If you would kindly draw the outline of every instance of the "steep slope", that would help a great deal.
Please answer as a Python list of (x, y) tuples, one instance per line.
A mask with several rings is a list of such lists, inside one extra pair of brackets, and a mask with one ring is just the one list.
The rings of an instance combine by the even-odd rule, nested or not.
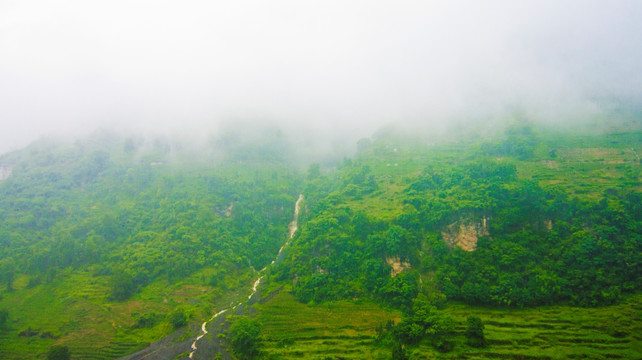
[(130, 139), (99, 136), (75, 143), (39, 142), (22, 151), (2, 156), (0, 163), (12, 168), (11, 174), (0, 183), (0, 278), (0, 309), (8, 309), (9, 319), (0, 350), (2, 359), (41, 357), (53, 343), (66, 345), (76, 357), (108, 359), (126, 355), (192, 322), (210, 317), (209, 310), (235, 296), (245, 296), (255, 268), (261, 268), (270, 263), (287, 237), (292, 205), (297, 199), (298, 176), (285, 164), (273, 161), (242, 164), (223, 162), (184, 161), (176, 162), (171, 159), (182, 156), (161, 140), (138, 144)]
[[(451, 298), (476, 303), (525, 306), (569, 301), (575, 304), (590, 305), (614, 303), (620, 295), (640, 288), (640, 199), (641, 165), (631, 149), (642, 144), (640, 132), (582, 138), (572, 149), (559, 134), (556, 138), (516, 137), (492, 143), (451, 145), (428, 148), (382, 139), (355, 160), (346, 162), (339, 172), (325, 178), (312, 179), (308, 186), (307, 220), (286, 262), (274, 276), (296, 282), (293, 291), (303, 303), (366, 295), (382, 299), (391, 304), (409, 306), (411, 300), (419, 291), (419, 279), (436, 273), (438, 282), (422, 284)], [(409, 270), (391, 278), (391, 263), (404, 263)], [(549, 165), (552, 157), (558, 165), (552, 169)]]
[[(346, 299), (369, 299), (404, 312), (404, 321), (390, 329), (394, 339), (411, 349), (425, 342), (429, 347), (449, 352), (456, 341), (446, 341), (457, 325), (447, 312), (436, 310), (453, 301), (462, 301), (472, 306), (526, 307), (559, 304), (579, 306), (601, 306), (619, 303), (642, 289), (642, 165), (635, 155), (642, 145), (642, 132), (589, 135), (556, 133), (523, 124), (507, 129), (505, 137), (479, 142), (464, 142), (428, 146), (405, 138), (383, 137), (376, 139), (353, 160), (345, 160), (338, 172), (324, 175), (311, 170), (306, 193), (305, 221), (283, 263), (271, 272), (270, 281), (287, 286), (298, 301), (311, 305)], [(639, 328), (639, 317), (632, 321)]]
[[(499, 138), (428, 143), (423, 139), (380, 133), (375, 139), (360, 141), (358, 156), (343, 161), (335, 171), (312, 164), (304, 178), (283, 161), (284, 147), (275, 140), (239, 145), (233, 141), (214, 141), (214, 150), (226, 150), (215, 162), (166, 141), (103, 136), (72, 144), (40, 142), (27, 149), (0, 157), (3, 178), (0, 182), (0, 310), (8, 310), (8, 319), (0, 331), (0, 358), (42, 358), (52, 344), (67, 345), (75, 358), (110, 359), (130, 354), (171, 333), (161, 345), (179, 351), (175, 356), (186, 359), (207, 318), (252, 294), (257, 269), (266, 275), (258, 285), (263, 300), (253, 297), (242, 308), (263, 324), (264, 353), (276, 358), (312, 357), (388, 358), (394, 348), (395, 356), (471, 358), (530, 356), (544, 350), (551, 357), (558, 352), (575, 356), (628, 357), (640, 349), (639, 291), (642, 286), (642, 165), (636, 154), (642, 153), (642, 133), (634, 131), (599, 135), (561, 134), (519, 122)], [(212, 355), (228, 342), (211, 340), (226, 335), (227, 318), (220, 315), (198, 342), (194, 358)], [(486, 322), (489, 348), (478, 351), (465, 344), (466, 313), (474, 313)], [(304, 193), (297, 232), (288, 229), (293, 206), (300, 192)], [(580, 309), (562, 306), (614, 306), (591, 312), (591, 318), (579, 319)], [(507, 309), (556, 305), (538, 316), (534, 311)], [(582, 344), (582, 351), (567, 351), (562, 344)], [(478, 306), (498, 306), (496, 312)], [(286, 251), (281, 246), (293, 235)], [(269, 265), (277, 255), (282, 261)]]

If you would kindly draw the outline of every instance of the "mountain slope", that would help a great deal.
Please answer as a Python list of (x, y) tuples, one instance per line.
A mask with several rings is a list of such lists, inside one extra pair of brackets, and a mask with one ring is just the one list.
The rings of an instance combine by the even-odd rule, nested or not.
[(211, 307), (234, 296), (244, 296), (256, 268), (261, 268), (272, 260), (287, 237), (287, 226), (291, 219), (291, 208), (297, 197), (298, 176), (285, 164), (271, 161), (240, 165), (228, 162), (173, 161), (171, 153), (162, 141), (136, 145), (134, 140), (107, 136), (100, 136), (73, 144), (40, 142), (22, 151), (2, 156), (0, 162), (11, 169), (11, 175), (0, 183), (0, 260), (1, 288), (0, 309), (8, 309), (9, 316), (0, 353), (2, 358), (42, 357), (51, 344), (63, 344), (83, 358), (112, 358), (128, 354), (190, 322), (208, 317)]
[[(526, 307), (559, 304), (579, 306), (601, 306), (618, 303), (640, 292), (642, 275), (642, 164), (636, 154), (642, 145), (642, 132), (633, 132), (593, 135), (555, 133), (526, 124), (518, 124), (507, 130), (503, 137), (482, 141), (429, 145), (408, 138), (382, 137), (370, 142), (354, 160), (346, 160), (337, 173), (323, 175), (311, 170), (306, 190), (306, 219), (282, 264), (272, 270), (270, 280), (287, 287), (300, 302), (311, 305), (347, 299), (369, 299), (404, 312), (403, 320), (389, 329), (382, 346), (392, 346), (398, 341), (411, 352), (426, 353), (422, 348), (449, 352), (460, 341), (455, 340), (463, 319), (452, 316), (447, 304), (458, 300), (473, 306)], [(630, 337), (635, 331), (628, 328), (625, 349), (639, 348), (639, 339)], [(633, 328), (639, 328), (640, 320), (638, 315), (633, 318)], [(639, 311), (636, 304), (624, 311)]]
[[(74, 358), (110, 359), (130, 354), (171, 333), (164, 346), (192, 342), (200, 333), (200, 324), (219, 310), (247, 299), (258, 270), (271, 263), (287, 239), (292, 209), (299, 193), (305, 195), (298, 229), (280, 261), (266, 269), (259, 296), (242, 308), (263, 325), (264, 353), (275, 358), (359, 357), (388, 358), (392, 350), (418, 358), (439, 356), (484, 358), (515, 353), (531, 357), (550, 343), (548, 354), (566, 351), (560, 343), (583, 343), (581, 351), (567, 352), (574, 356), (628, 356), (640, 349), (639, 295), (642, 271), (642, 134), (638, 131), (593, 135), (559, 132), (518, 122), (501, 135), (480, 140), (437, 140), (385, 131), (359, 142), (357, 155), (332, 169), (313, 164), (303, 176), (288, 162), (279, 133), (268, 132), (266, 140), (239, 142), (230, 133), (212, 142), (210, 149), (185, 148), (166, 139), (122, 138), (105, 134), (71, 144), (42, 141), (24, 150), (0, 157), (3, 178), (0, 182), (0, 308), (8, 315), (0, 330), (2, 358), (42, 358), (52, 344), (68, 345)], [(489, 348), (476, 350), (465, 344), (465, 313), (474, 313), (486, 322)], [(592, 311), (590, 319), (579, 320), (577, 306), (613, 306)], [(232, 336), (212, 330), (198, 344), (216, 336), (218, 347)], [(508, 310), (538, 306), (558, 306), (539, 317), (536, 310)], [(525, 329), (522, 337), (505, 334), (507, 329)]]

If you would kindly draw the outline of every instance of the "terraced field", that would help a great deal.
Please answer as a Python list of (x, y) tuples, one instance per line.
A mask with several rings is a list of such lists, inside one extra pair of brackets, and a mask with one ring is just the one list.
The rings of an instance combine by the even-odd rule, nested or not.
[[(467, 316), (472, 314), (480, 316), (484, 320), (486, 336), (490, 346), (482, 351), (474, 350), (469, 348), (457, 354), (456, 358), (482, 359), (491, 358), (524, 359), (638, 359), (642, 358), (642, 297), (639, 293), (620, 305), (598, 308), (581, 308), (557, 306), (522, 310), (502, 310), (477, 309), (462, 305), (451, 305), (446, 311), (462, 324)], [(418, 359), (432, 358), (433, 353), (431, 349), (420, 348), (416, 351)], [(460, 345), (459, 349), (465, 349), (465, 345)]]
[[(406, 350), (412, 359), (642, 359), (642, 295), (638, 294), (619, 305), (600, 308), (580, 308), (560, 306), (518, 310), (473, 308), (467, 305), (457, 304), (450, 305), (445, 311), (458, 322), (454, 351), (441, 354), (425, 342)], [(311, 306), (298, 303), (288, 292), (282, 291), (259, 309), (259, 319), (263, 323), (268, 359), (390, 359), (391, 350), (375, 344), (375, 328), (390, 319), (399, 320), (400, 314), (369, 303), (358, 303), (345, 301)], [(465, 318), (470, 315), (476, 315), (482, 318), (485, 324), (485, 332), (489, 346), (480, 350), (464, 345)]]
[(342, 301), (310, 306), (299, 303), (288, 291), (281, 291), (259, 309), (258, 317), (263, 325), (268, 359), (324, 359), (328, 358), (333, 359), (388, 359), (391, 353), (388, 349), (376, 347), (374, 343), (376, 327), (390, 320), (398, 321), (402, 316), (399, 312), (384, 309), (377, 305), (367, 302), (358, 302)]
[[(182, 283), (169, 286), (161, 281), (151, 284), (129, 301), (102, 303), (108, 292), (105, 279), (79, 272), (55, 283), (29, 289), (18, 280), (15, 291), (5, 294), (2, 302), (10, 311), (9, 329), (0, 332), (0, 359), (44, 358), (51, 344), (60, 344), (68, 346), (74, 359), (107, 360), (123, 357), (144, 348), (151, 343), (175, 331), (165, 317), (159, 315), (157, 323), (151, 328), (134, 328), (137, 315), (151, 313), (162, 314), (167, 312), (170, 305), (180, 306), (195, 323), (211, 316), (212, 303), (233, 297), (246, 298), (247, 286), (242, 287), (243, 293), (236, 293), (240, 289), (232, 289), (214, 299), (211, 288), (197, 285), (200, 273)], [(32, 309), (46, 309), (41, 313), (37, 313)], [(245, 273), (238, 277), (244, 280)], [(190, 331), (186, 338), (193, 337)]]
[(575, 196), (582, 198), (598, 198), (608, 189), (614, 189), (624, 186), (631, 189), (641, 190), (641, 165), (638, 153), (642, 138), (642, 133), (638, 132), (616, 134), (605, 134), (599, 137), (565, 137), (549, 141), (548, 146), (541, 149), (532, 161), (517, 162), (518, 173), (520, 177), (532, 179), (544, 187), (550, 186), (567, 191)]
[(141, 344), (127, 339), (116, 339), (103, 348), (98, 348), (94, 345), (90, 344), (86, 344), (85, 346), (78, 346), (73, 349), (73, 358), (77, 359), (98, 360), (119, 358), (136, 351), (141, 348)]

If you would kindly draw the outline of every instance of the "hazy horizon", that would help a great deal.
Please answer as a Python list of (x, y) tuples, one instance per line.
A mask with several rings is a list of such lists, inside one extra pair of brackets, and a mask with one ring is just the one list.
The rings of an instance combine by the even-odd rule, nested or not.
[(503, 117), (517, 110), (536, 120), (552, 123), (580, 121), (599, 115), (615, 101), (641, 103), (642, 79), (638, 68), (642, 58), (642, 3), (636, 1), (490, 2), (475, 5), (465, 1), (337, 2), (277, 1), (273, 2), (243, 1), (233, 3), (125, 1), (91, 3), (75, 0), (52, 3), (40, 0), (2, 1), (0, 14), (0, 153), (17, 149), (42, 136), (76, 136), (103, 129), (125, 132), (178, 134), (183, 137), (203, 137), (218, 131), (223, 124), (275, 123), (289, 134), (307, 133), (310, 138), (353, 140), (369, 135), (383, 125), (391, 123), (440, 131), (456, 122), (482, 122)]

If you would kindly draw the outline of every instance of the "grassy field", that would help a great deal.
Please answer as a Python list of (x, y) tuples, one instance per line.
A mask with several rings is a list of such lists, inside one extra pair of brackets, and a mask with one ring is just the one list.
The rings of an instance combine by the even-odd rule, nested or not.
[[(561, 190), (573, 197), (595, 200), (601, 198), (607, 190), (620, 188), (642, 191), (642, 164), (638, 158), (642, 152), (642, 132), (632, 132), (623, 134), (583, 135), (572, 136), (555, 134), (542, 134), (542, 139), (531, 158), (524, 160), (508, 157), (491, 157), (493, 160), (516, 164), (518, 178), (533, 180), (544, 188), (552, 188)], [(376, 214), (379, 219), (386, 220), (396, 218), (403, 206), (400, 200), (405, 189), (427, 169), (440, 169), (467, 162), (484, 155), (479, 143), (475, 145), (467, 145), (455, 143), (435, 145), (413, 142), (401, 143), (391, 142), (385, 145), (381, 144), (365, 156), (358, 159), (360, 163), (369, 167), (379, 186), (378, 190), (369, 195), (354, 198), (345, 204), (354, 210), (363, 210), (369, 213)]]
[(298, 359), (302, 358), (315, 359), (335, 358), (350, 359), (389, 359), (390, 350), (374, 346), (375, 330), (378, 325), (384, 324), (389, 320), (399, 321), (401, 317), (400, 312), (385, 309), (369, 302), (341, 301), (309, 306), (298, 302), (287, 290), (283, 290), (259, 308), (258, 317), (263, 325), (263, 331), (266, 341), (266, 351), (269, 359)]
[[(406, 350), (412, 359), (642, 359), (642, 294), (629, 297), (623, 304), (599, 308), (583, 308), (556, 306), (520, 310), (476, 308), (461, 304), (451, 304), (444, 311), (458, 323), (454, 351), (442, 354), (429, 345), (422, 343)], [(262, 323), (268, 359), (389, 359), (392, 351), (375, 343), (375, 328), (390, 319), (399, 320), (400, 314), (368, 302), (342, 301), (310, 306), (298, 302), (285, 289), (259, 308), (258, 317)], [(470, 315), (480, 316), (485, 324), (485, 334), (489, 344), (487, 348), (479, 349), (465, 345), (465, 318)]]
[[(246, 297), (250, 290), (251, 273), (238, 274), (242, 285), (223, 294), (215, 292), (211, 286), (203, 285), (202, 276), (212, 269), (206, 268), (178, 283), (169, 285), (164, 281), (153, 282), (129, 300), (122, 302), (112, 302), (107, 299), (109, 292), (106, 277), (93, 275), (86, 272), (74, 272), (50, 284), (27, 288), (25, 279), (16, 278), (13, 291), (4, 293), (0, 303), (0, 308), (8, 309), (10, 316), (7, 329), (0, 332), (0, 359), (43, 358), (51, 345), (60, 344), (68, 346), (72, 354), (72, 359), (113, 359), (127, 355), (173, 332), (173, 327), (164, 316), (175, 308), (181, 308), (192, 322), (200, 322), (210, 317), (212, 308), (225, 305), (230, 299)], [(138, 328), (134, 326), (139, 315), (158, 313), (158, 321), (151, 328)]]
[[(485, 334), (490, 346), (482, 350), (474, 349), (465, 346), (463, 336), (459, 336), (459, 342), (453, 355), (442, 354), (438, 357), (451, 358), (486, 359), (491, 358), (522, 359), (536, 358), (547, 359), (638, 359), (642, 358), (642, 294), (629, 297), (623, 304), (598, 308), (583, 308), (560, 306), (555, 306), (516, 310), (512, 309), (493, 309), (475, 308), (460, 304), (450, 305), (446, 310), (461, 326), (457, 329), (463, 332), (465, 319), (470, 315), (476, 315), (482, 318), (485, 324)], [(426, 346), (421, 346), (412, 352), (417, 359), (429, 359), (439, 355)]]
[[(608, 189), (615, 189), (622, 187), (632, 190), (642, 191), (642, 164), (637, 157), (642, 153), (642, 133), (631, 133), (629, 134), (608, 134), (597, 137), (585, 137), (554, 139), (550, 141), (544, 152), (540, 151), (537, 157), (531, 161), (517, 162), (518, 176), (537, 181), (542, 187), (552, 187), (566, 191), (570, 194), (582, 198), (599, 198)], [(555, 155), (551, 157), (553, 150)]]

